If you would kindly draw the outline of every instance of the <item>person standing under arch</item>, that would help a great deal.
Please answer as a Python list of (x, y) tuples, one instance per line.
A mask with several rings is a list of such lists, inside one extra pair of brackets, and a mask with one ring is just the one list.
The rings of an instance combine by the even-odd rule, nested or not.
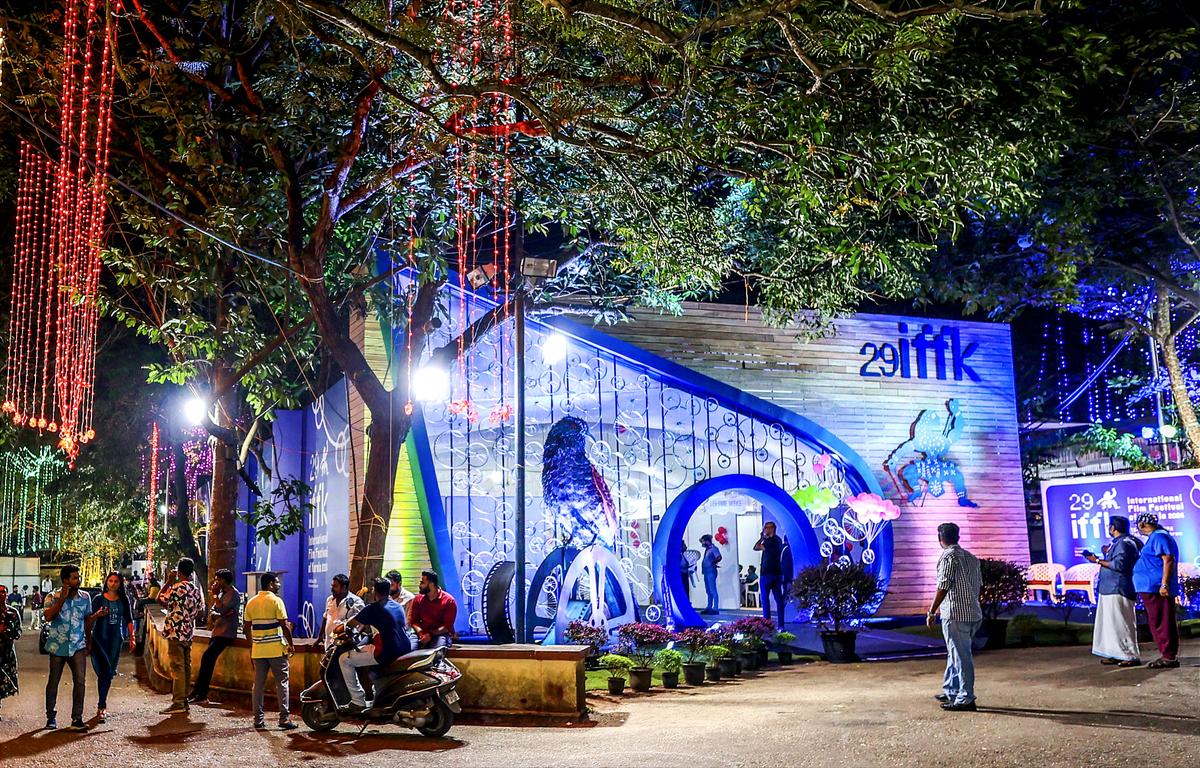
[(715, 545), (712, 535), (706, 534), (700, 537), (700, 542), (704, 549), (701, 567), (707, 599), (706, 607), (701, 613), (707, 615), (714, 615), (719, 613), (719, 598), (717, 584), (717, 573), (722, 557), (719, 548)]
[(778, 622), (780, 629), (784, 628), (784, 597), (783, 593), (784, 575), (782, 558), (783, 554), (783, 544), (776, 532), (776, 523), (769, 521), (764, 524), (760, 538), (752, 549), (762, 553), (759, 571), (760, 577), (760, 595), (762, 602), (763, 616), (769, 620), (772, 618), (771, 599), (774, 597), (778, 613)]

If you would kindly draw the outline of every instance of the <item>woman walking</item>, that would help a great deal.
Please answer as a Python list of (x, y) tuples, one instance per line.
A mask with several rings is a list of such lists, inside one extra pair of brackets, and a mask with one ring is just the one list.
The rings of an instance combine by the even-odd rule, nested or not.
[(22, 626), (18, 613), (7, 605), (8, 592), (6, 587), (0, 585), (0, 703), (6, 698), (14, 696), (18, 693), (18, 674), (15, 641), (21, 636)]
[(91, 653), (92, 665), (97, 677), (98, 699), (97, 720), (105, 724), (107, 715), (107, 697), (117, 670), (123, 644), (128, 643), (131, 654), (134, 650), (134, 641), (132, 611), (125, 592), (123, 576), (113, 571), (105, 579), (104, 592), (94, 597), (90, 617), (92, 642)]

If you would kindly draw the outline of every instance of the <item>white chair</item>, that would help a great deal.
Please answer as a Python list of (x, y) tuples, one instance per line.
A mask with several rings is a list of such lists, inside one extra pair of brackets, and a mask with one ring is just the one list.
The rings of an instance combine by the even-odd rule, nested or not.
[(1062, 576), (1062, 591), (1081, 591), (1086, 593), (1090, 603), (1096, 604), (1096, 584), (1101, 566), (1093, 563), (1082, 563), (1068, 568)]
[(1033, 563), (1027, 571), (1028, 589), (1029, 600), (1036, 599), (1036, 593), (1040, 591), (1046, 592), (1048, 596), (1048, 602), (1058, 602), (1058, 587), (1062, 577), (1066, 570), (1065, 566), (1055, 563)]

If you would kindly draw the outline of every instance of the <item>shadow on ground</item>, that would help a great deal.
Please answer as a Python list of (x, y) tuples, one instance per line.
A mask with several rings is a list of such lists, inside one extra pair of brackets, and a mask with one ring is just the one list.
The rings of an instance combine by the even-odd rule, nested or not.
[(1168, 734), (1195, 735), (1200, 732), (1200, 718), (1189, 716), (1122, 710), (1111, 710), (1106, 712), (1005, 707), (981, 707), (978, 712), (990, 714), (1050, 721), (1063, 725), (1080, 726), (1092, 728), (1106, 728)]

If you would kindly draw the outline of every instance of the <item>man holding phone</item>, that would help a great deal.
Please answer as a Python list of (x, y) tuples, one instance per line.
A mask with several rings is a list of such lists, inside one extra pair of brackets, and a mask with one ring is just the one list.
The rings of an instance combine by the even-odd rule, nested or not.
[(91, 599), (80, 590), (81, 578), (79, 567), (67, 564), (60, 571), (61, 587), (58, 591), (49, 593), (45, 601), (44, 619), (49, 625), (45, 646), (49, 659), (49, 672), (45, 691), (47, 723), (45, 727), (49, 730), (57, 729), (56, 710), (58, 689), (64, 668), (70, 666), (72, 681), (72, 714), (71, 723), (67, 730), (84, 731), (88, 729), (83, 720), (87, 651), (90, 641), (87, 619), (91, 612)]
[(1082, 553), (1088, 561), (1101, 566), (1097, 587), (1098, 597), (1094, 627), (1092, 654), (1101, 657), (1101, 664), (1131, 667), (1141, 664), (1137, 639), (1135, 604), (1137, 596), (1133, 580), (1133, 571), (1138, 559), (1141, 544), (1130, 535), (1130, 524), (1127, 517), (1112, 515), (1109, 519), (1108, 532), (1112, 539), (1102, 558), (1086, 550)]
[(771, 606), (772, 595), (775, 600), (778, 613), (779, 628), (784, 628), (784, 604), (783, 585), (785, 581), (783, 567), (783, 543), (776, 533), (776, 524), (772, 522), (765, 522), (760, 538), (752, 549), (762, 553), (759, 571), (760, 577), (759, 583), (763, 614), (769, 621), (772, 617)]

